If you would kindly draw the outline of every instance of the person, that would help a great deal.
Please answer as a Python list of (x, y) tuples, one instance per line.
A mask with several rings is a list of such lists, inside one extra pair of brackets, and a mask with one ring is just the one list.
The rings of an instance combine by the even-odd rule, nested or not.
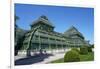
[(40, 54), (43, 54), (43, 50), (41, 48), (40, 50)]
[(47, 54), (45, 49), (44, 52), (46, 54)]

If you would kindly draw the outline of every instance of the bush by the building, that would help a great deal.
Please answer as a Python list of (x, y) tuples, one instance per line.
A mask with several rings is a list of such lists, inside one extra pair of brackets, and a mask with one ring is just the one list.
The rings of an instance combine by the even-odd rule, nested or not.
[(64, 62), (75, 62), (80, 61), (79, 53), (73, 50), (66, 52), (64, 56)]
[(88, 47), (88, 52), (92, 52), (92, 47)]
[(88, 54), (88, 47), (86, 46), (82, 46), (80, 49), (80, 54), (84, 54), (82, 55), (87, 54)]
[(75, 51), (79, 53), (80, 53), (80, 50), (76, 48), (72, 48), (71, 50)]
[(91, 48), (94, 48), (94, 44), (93, 45), (92, 43)]

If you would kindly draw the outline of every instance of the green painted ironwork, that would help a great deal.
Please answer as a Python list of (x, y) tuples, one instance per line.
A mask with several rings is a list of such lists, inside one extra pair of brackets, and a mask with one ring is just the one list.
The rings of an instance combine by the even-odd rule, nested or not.
[[(25, 34), (25, 40), (23, 42), (23, 50), (27, 50), (28, 52), (28, 49), (30, 54), (30, 51), (33, 47), (33, 51), (35, 49), (39, 51), (42, 47), (42, 49), (48, 49), (46, 50), (50, 49), (49, 50), (61, 48), (62, 49), (69, 47), (78, 47), (89, 45), (89, 43), (88, 43), (84, 40), (84, 36), (73, 26), (68, 30), (64, 33), (60, 33), (56, 32), (52, 29), (54, 29), (54, 27), (51, 23), (50, 25), (50, 22), (47, 17), (43, 16), (41, 16), (37, 21), (33, 22), (31, 26), (31, 30)], [(28, 55), (30, 55), (29, 53)]]

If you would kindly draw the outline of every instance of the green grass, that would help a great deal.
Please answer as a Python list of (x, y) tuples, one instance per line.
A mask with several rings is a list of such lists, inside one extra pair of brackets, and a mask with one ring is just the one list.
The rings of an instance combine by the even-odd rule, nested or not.
[[(85, 55), (80, 55), (80, 62), (83, 61), (93, 61), (94, 59), (94, 53), (92, 52), (93, 53), (89, 53)], [(64, 63), (64, 58), (63, 58), (50, 62), (53, 63)]]
[(94, 59), (94, 53), (92, 52), (93, 53), (89, 53), (86, 55), (80, 55), (80, 61), (93, 61)]
[(63, 63), (64, 61), (64, 59), (62, 57), (61, 59), (55, 60), (50, 63)]

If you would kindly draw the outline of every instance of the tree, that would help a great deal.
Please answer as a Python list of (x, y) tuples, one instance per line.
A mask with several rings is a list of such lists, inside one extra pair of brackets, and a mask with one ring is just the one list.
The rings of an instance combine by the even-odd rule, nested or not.
[(23, 41), (24, 40), (26, 31), (22, 29), (17, 26), (16, 21), (19, 20), (19, 17), (15, 15), (15, 55), (17, 55), (19, 49), (20, 50), (21, 49)]
[(16, 22), (16, 21), (20, 19), (19, 17), (15, 15), (15, 19), (14, 17), (15, 23), (15, 29), (17, 27)]

